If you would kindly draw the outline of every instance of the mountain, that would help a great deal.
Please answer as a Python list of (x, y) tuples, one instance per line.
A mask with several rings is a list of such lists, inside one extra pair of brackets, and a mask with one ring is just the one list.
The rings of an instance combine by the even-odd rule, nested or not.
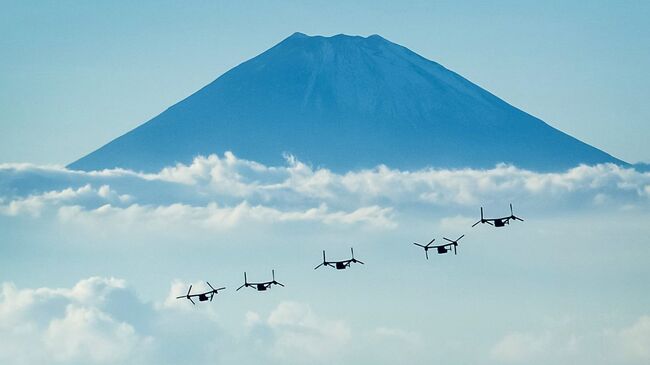
[(189, 163), (195, 156), (232, 151), (239, 157), (273, 165), (283, 164), (283, 154), (292, 154), (302, 161), (339, 171), (373, 167), (381, 163), (401, 170), (428, 167), (459, 168), (463, 167), (488, 168), (502, 162), (540, 171), (558, 171), (584, 163), (625, 163), (558, 130), (507, 103), (448, 69), (378, 35), (366, 37), (341, 35), (326, 37), (295, 33), (267, 51), (235, 67), (195, 93), (140, 126), (68, 166), (73, 169), (90, 170), (118, 167), (147, 171), (155, 171), (178, 162)]

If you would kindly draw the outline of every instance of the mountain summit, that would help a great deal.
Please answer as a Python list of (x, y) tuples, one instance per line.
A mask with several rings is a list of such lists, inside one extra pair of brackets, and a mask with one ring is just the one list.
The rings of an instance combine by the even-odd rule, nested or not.
[(378, 35), (366, 37), (341, 35), (326, 37), (295, 33), (262, 54), (235, 67), (192, 95), (152, 119), (70, 165), (72, 169), (90, 170), (118, 167), (147, 171), (155, 171), (178, 162), (189, 163), (195, 156), (232, 151), (239, 157), (271, 165), (283, 164), (283, 154), (293, 154), (300, 160), (339, 171), (373, 167), (380, 164), (402, 169), (414, 169), (426, 167), (457, 168), (465, 167), (488, 168), (502, 162), (539, 171), (557, 171), (585, 163), (623, 162), (560, 131), (507, 103), (448, 69)]

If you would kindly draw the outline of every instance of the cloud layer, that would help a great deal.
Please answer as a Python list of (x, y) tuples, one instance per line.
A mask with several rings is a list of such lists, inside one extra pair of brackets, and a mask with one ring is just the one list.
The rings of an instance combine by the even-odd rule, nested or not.
[[(149, 364), (190, 362), (199, 364), (220, 362), (221, 353), (227, 347), (232, 354), (245, 353), (248, 348), (252, 349), (267, 363), (314, 363), (324, 356), (331, 358), (347, 346), (351, 338), (351, 331), (346, 322), (319, 317), (307, 304), (291, 301), (281, 302), (266, 317), (250, 311), (240, 324), (249, 330), (243, 336), (227, 332), (221, 327), (213, 306), (206, 308), (193, 307), (184, 301), (175, 300), (175, 296), (186, 288), (186, 283), (173, 282), (167, 299), (158, 303), (143, 303), (122, 279), (92, 277), (80, 281), (71, 288), (54, 288), (20, 289), (11, 283), (3, 282), (0, 297), (0, 334), (4, 340), (0, 344), (0, 359), (3, 363), (20, 364)], [(196, 324), (208, 330), (197, 331)], [(192, 348), (184, 348), (182, 343), (188, 343)]]
[[(318, 314), (306, 303), (294, 301), (281, 301), (267, 313), (248, 311), (238, 319), (244, 332), (227, 330), (220, 324), (219, 305), (195, 306), (173, 298), (188, 285), (178, 281), (171, 284), (168, 298), (154, 303), (143, 302), (125, 281), (112, 278), (91, 277), (80, 281), (71, 288), (49, 288), (27, 289), (5, 282), (0, 293), (0, 359), (3, 363), (20, 364), (170, 364), (189, 362), (200, 364), (215, 363), (263, 363), (280, 364), (293, 363), (316, 364), (364, 357), (364, 351), (371, 351), (373, 359), (394, 359), (398, 352), (409, 351), (400, 355), (418, 363), (427, 363), (430, 358), (430, 344), (418, 333), (398, 328), (380, 327), (353, 332), (352, 324), (344, 320), (328, 318)], [(459, 346), (452, 351), (466, 357), (469, 351), (485, 363), (506, 364), (541, 364), (571, 359), (579, 363), (604, 364), (612, 363), (643, 364), (650, 360), (650, 316), (643, 315), (622, 326), (579, 331), (571, 321), (533, 331), (515, 331), (505, 334), (484, 354), (480, 348), (469, 350)], [(437, 343), (438, 352), (443, 344)]]
[(64, 168), (18, 164), (0, 164), (0, 213), (9, 216), (25, 215), (37, 218), (46, 213), (65, 221), (113, 220), (118, 223), (133, 221), (167, 224), (175, 222), (206, 228), (227, 229), (244, 222), (311, 222), (340, 225), (362, 225), (394, 229), (399, 222), (395, 215), (410, 209), (444, 208), (458, 214), (467, 214), (470, 208), (473, 216), (477, 206), (482, 205), (506, 213), (504, 202), (525, 202), (539, 211), (607, 207), (618, 209), (647, 209), (650, 202), (650, 174), (614, 165), (579, 166), (562, 173), (537, 173), (502, 164), (490, 170), (436, 170), (400, 171), (381, 166), (374, 169), (337, 174), (325, 169), (314, 169), (288, 156), (287, 166), (271, 167), (236, 158), (231, 152), (222, 156), (197, 157), (192, 164), (165, 168), (156, 174), (145, 174), (119, 169), (89, 172), (71, 171)]

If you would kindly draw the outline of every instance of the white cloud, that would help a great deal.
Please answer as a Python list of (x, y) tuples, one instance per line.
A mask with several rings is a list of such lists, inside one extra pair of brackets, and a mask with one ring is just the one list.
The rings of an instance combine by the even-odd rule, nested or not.
[(509, 363), (527, 363), (536, 358), (549, 349), (551, 336), (547, 333), (541, 335), (529, 333), (514, 332), (506, 335), (492, 348), (491, 353), (492, 358), (498, 361)]
[(247, 327), (251, 327), (257, 325), (261, 323), (261, 316), (256, 312), (251, 311), (247, 311), (245, 315), (245, 326)]
[(420, 334), (416, 332), (403, 330), (403, 329), (384, 327), (379, 327), (374, 330), (373, 334), (378, 337), (389, 341), (393, 341), (397, 340), (411, 346), (419, 346), (423, 345), (423, 340)]
[(630, 326), (622, 329), (613, 336), (616, 343), (617, 343), (623, 358), (629, 361), (641, 363), (650, 363), (650, 316), (646, 315), (640, 317), (637, 321)]
[[(119, 225), (176, 221), (193, 227), (224, 229), (235, 227), (242, 222), (312, 222), (333, 225), (364, 225), (375, 227), (395, 228), (397, 224), (394, 213), (428, 205), (444, 206), (466, 214), (480, 204), (504, 206), (504, 202), (525, 202), (537, 205), (537, 212), (546, 208), (609, 207), (623, 209), (647, 208), (650, 197), (650, 174), (613, 165), (579, 166), (562, 173), (537, 173), (505, 165), (486, 170), (462, 169), (458, 170), (426, 169), (414, 171), (401, 171), (382, 166), (376, 168), (337, 174), (325, 169), (313, 169), (289, 156), (287, 166), (271, 167), (238, 158), (229, 152), (222, 156), (197, 157), (191, 164), (168, 167), (155, 174), (146, 174), (120, 169), (89, 172), (71, 171), (61, 167), (9, 164), (0, 164), (0, 178), (8, 181), (0, 186), (0, 214), (11, 216), (24, 215), (37, 218), (46, 215), (56, 215), (64, 221), (86, 223), (99, 219), (113, 220)], [(459, 215), (455, 222), (450, 218), (443, 224), (456, 225), (468, 220)]]
[(540, 331), (518, 332), (508, 333), (492, 346), (489, 356), (498, 363), (523, 364), (543, 364), (563, 362), (573, 362), (595, 364), (647, 364), (650, 360), (650, 315), (641, 315), (631, 325), (611, 326), (607, 328), (597, 328), (588, 323), (587, 327), (576, 333), (576, 321), (559, 321), (550, 327)]
[(613, 190), (617, 195), (646, 196), (650, 182), (650, 173), (644, 173), (610, 164), (591, 166), (580, 166), (561, 173), (537, 173), (506, 165), (500, 165), (487, 170), (461, 169), (457, 170), (425, 169), (414, 171), (401, 171), (382, 166), (376, 168), (337, 174), (325, 169), (316, 170), (290, 157), (286, 166), (270, 167), (251, 161), (239, 159), (228, 151), (223, 158), (215, 155), (195, 158), (192, 164), (164, 168), (158, 174), (144, 174), (120, 169), (91, 172), (70, 171), (62, 168), (42, 167), (31, 165), (0, 164), (0, 176), (9, 176), (15, 179), (39, 176), (45, 180), (56, 181), (63, 179), (68, 181), (111, 185), (121, 179), (133, 179), (143, 182), (165, 182), (171, 185), (156, 185), (164, 190), (170, 186), (192, 187), (194, 193), (208, 197), (235, 197), (241, 199), (267, 201), (279, 198), (291, 200), (296, 198), (332, 201), (352, 198), (356, 202), (382, 199), (395, 202), (426, 202), (438, 204), (455, 204), (474, 205), (491, 196), (518, 196), (524, 194), (530, 196), (558, 197), (573, 193), (589, 193), (593, 195)]
[(24, 214), (34, 217), (39, 217), (44, 211), (58, 207), (79, 204), (86, 204), (98, 201), (104, 203), (112, 202), (125, 203), (132, 198), (128, 195), (119, 195), (107, 185), (102, 185), (98, 188), (93, 188), (89, 183), (76, 189), (68, 187), (62, 190), (54, 190), (15, 199), (8, 202), (8, 204), (0, 205), (0, 212), (6, 215), (13, 216)]
[(130, 363), (137, 351), (145, 351), (150, 339), (136, 332), (132, 325), (116, 318), (117, 313), (110, 313), (105, 310), (111, 307), (116, 298), (111, 294), (125, 290), (124, 281), (94, 277), (79, 281), (72, 289), (55, 289), (45, 288), (20, 290), (10, 283), (3, 283), (0, 299), (0, 337), (12, 340), (0, 342), (0, 359), (11, 359), (12, 363), (30, 363), (34, 361), (41, 363), (78, 363), (82, 364), (97, 363)]
[[(341, 319), (332, 319), (317, 313), (306, 302), (282, 301), (264, 316), (258, 312), (242, 308), (244, 334), (230, 333), (221, 328), (218, 313), (222, 305), (195, 306), (174, 297), (185, 293), (188, 283), (176, 280), (171, 284), (168, 297), (154, 306), (139, 301), (124, 281), (118, 279), (93, 277), (80, 281), (70, 288), (20, 289), (10, 283), (3, 283), (0, 300), (0, 362), (15, 364), (97, 364), (116, 363), (125, 364), (194, 363), (203, 364), (219, 362), (218, 355), (227, 355), (241, 363), (313, 363), (334, 362), (367, 357), (364, 351), (372, 351), (371, 358), (381, 360), (394, 359), (393, 355), (416, 363), (429, 361), (429, 344), (418, 332), (383, 326), (370, 331), (360, 331), (371, 336), (353, 336), (351, 324)], [(605, 330), (591, 327), (576, 333), (577, 323), (562, 321), (540, 331), (512, 332), (505, 335), (492, 346), (486, 363), (543, 364), (566, 361), (594, 364), (646, 364), (650, 358), (650, 316), (642, 315), (631, 324), (611, 327)], [(437, 350), (450, 352), (449, 347), (437, 341)], [(152, 317), (151, 325), (147, 326), (139, 321), (144, 317)], [(457, 351), (463, 351), (465, 356), (475, 351), (460, 346)], [(193, 285), (198, 288), (204, 283), (197, 283)]]
[(341, 356), (345, 348), (351, 340), (351, 329), (343, 320), (332, 320), (320, 317), (314, 313), (309, 305), (300, 302), (281, 302), (270, 314), (264, 324), (260, 323), (258, 313), (247, 315), (246, 323), (266, 326), (272, 333), (271, 354), (280, 359), (291, 361), (296, 361), (300, 363), (309, 363), (315, 360), (325, 358), (333, 360)]
[(260, 205), (253, 206), (245, 201), (234, 206), (220, 206), (214, 202), (204, 206), (192, 206), (184, 204), (174, 204), (166, 206), (144, 206), (133, 204), (126, 207), (118, 207), (108, 204), (89, 210), (78, 205), (60, 207), (58, 211), (58, 217), (64, 222), (95, 225), (111, 223), (111, 226), (127, 229), (131, 226), (140, 226), (145, 225), (151, 228), (156, 227), (161, 228), (176, 225), (183, 227), (196, 227), (209, 230), (221, 230), (235, 227), (244, 222), (273, 223), (292, 222), (315, 222), (330, 225), (348, 225), (359, 224), (382, 228), (394, 228), (395, 224), (391, 219), (392, 209), (375, 206), (363, 207), (350, 212), (340, 211), (330, 211), (326, 204), (304, 210), (283, 211), (273, 208)]
[(142, 346), (146, 346), (147, 339), (143, 340), (135, 332), (134, 328), (129, 324), (116, 321), (105, 313), (95, 308), (89, 308), (70, 304), (66, 309), (65, 318), (53, 318), (43, 336), (46, 349), (55, 361), (66, 363), (72, 362), (107, 363), (125, 362), (137, 349), (142, 350)]

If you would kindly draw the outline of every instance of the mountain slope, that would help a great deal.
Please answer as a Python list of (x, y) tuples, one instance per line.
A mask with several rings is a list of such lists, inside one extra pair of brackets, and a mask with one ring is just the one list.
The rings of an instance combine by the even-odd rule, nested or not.
[(623, 162), (564, 133), (514, 107), (451, 71), (379, 36), (359, 37), (340, 35), (332, 37), (308, 36), (296, 33), (262, 54), (232, 69), (194, 94), (147, 122), (70, 165), (74, 169), (88, 170), (117, 167), (154, 171), (177, 162), (189, 163), (195, 155), (232, 151), (240, 157), (272, 165), (282, 163), (283, 153), (293, 154), (301, 160), (340, 171), (386, 164), (392, 167), (407, 169), (427, 167), (491, 167), (501, 162), (541, 171), (563, 170), (581, 163)]

